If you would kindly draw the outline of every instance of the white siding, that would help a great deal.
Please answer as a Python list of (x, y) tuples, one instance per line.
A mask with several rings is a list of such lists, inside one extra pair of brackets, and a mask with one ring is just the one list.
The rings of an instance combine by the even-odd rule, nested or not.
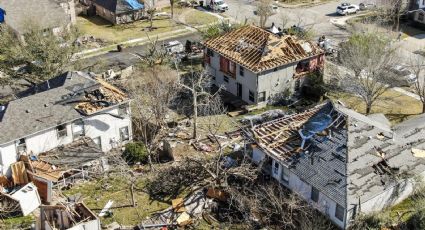
[[(122, 144), (120, 141), (120, 135), (119, 128), (128, 127), (130, 139), (131, 140), (132, 134), (131, 119), (129, 115), (122, 119), (106, 114), (109, 113), (118, 115), (118, 106), (109, 110), (103, 111), (101, 114), (90, 117), (83, 118), (85, 132), (85, 136), (92, 138), (100, 137), (101, 139), (102, 151), (106, 152), (112, 148)], [(31, 153), (37, 155), (40, 153), (48, 151), (61, 145), (70, 144), (73, 140), (71, 121), (66, 124), (67, 136), (58, 138), (57, 129), (54, 127), (29, 136), (25, 138), (27, 153)], [(11, 174), (10, 165), (15, 162), (16, 162), (19, 156), (16, 151), (16, 145), (14, 141), (0, 146), (0, 173), (10, 176)]]
[(294, 89), (295, 81), (293, 78), (296, 66), (296, 62), (279, 68), (275, 70), (270, 70), (263, 73), (258, 77), (258, 92), (266, 92), (266, 99), (268, 100), (277, 94), (283, 93), (287, 90), (292, 93)]

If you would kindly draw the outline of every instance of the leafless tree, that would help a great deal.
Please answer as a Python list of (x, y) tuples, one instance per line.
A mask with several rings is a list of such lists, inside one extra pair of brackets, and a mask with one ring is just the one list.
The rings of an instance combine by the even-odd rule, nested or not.
[(273, 1), (271, 0), (259, 0), (257, 3), (256, 9), (256, 13), (259, 18), (259, 26), (263, 28), (265, 27), (269, 17), (273, 15), (273, 10), (272, 5)]
[(376, 15), (379, 19), (380, 20), (384, 22), (388, 22), (392, 23), (392, 29), (395, 31), (399, 31), (400, 23), (400, 17), (407, 12), (407, 9), (408, 1), (400, 0), (380, 0), (379, 2), (378, 0), (376, 11), (377, 15)]
[(177, 91), (177, 75), (175, 71), (165, 66), (153, 66), (137, 70), (128, 80), (127, 88), (133, 101), (132, 104), (133, 126), (135, 131), (136, 137), (143, 142), (148, 152), (150, 165), (152, 166), (152, 157), (156, 156), (156, 153), (160, 145), (161, 138), (164, 133), (164, 129), (166, 124), (166, 119), (169, 112), (169, 107)]
[(391, 86), (394, 82), (394, 76), (389, 67), (395, 62), (395, 48), (392, 47), (389, 39), (372, 33), (358, 33), (351, 35), (348, 41), (341, 44), (338, 58), (341, 65), (349, 70), (347, 71), (341, 69), (336, 73), (340, 78), (341, 87), (346, 91), (356, 94), (361, 97), (366, 105), (366, 114), (369, 114), (373, 105)]
[(185, 91), (189, 92), (191, 97), (191, 103), (193, 123), (193, 139), (198, 139), (198, 114), (200, 107), (205, 106), (216, 96), (220, 90), (212, 94), (210, 90), (211, 86), (211, 77), (208, 73), (204, 72), (193, 72), (179, 77), (179, 86)]
[(153, 30), (153, 18), (154, 18), (157, 11), (155, 4), (155, 0), (149, 0), (145, 2), (145, 11), (148, 16), (148, 19), (150, 23), (149, 30)]
[(175, 18), (174, 17), (174, 8), (175, 0), (169, 0), (171, 9), (171, 19)]
[(412, 73), (416, 76), (416, 79), (413, 85), (414, 92), (418, 95), (420, 100), (422, 104), (422, 113), (425, 113), (425, 61), (423, 57), (415, 54), (410, 57), (410, 63), (408, 68), (409, 68)]

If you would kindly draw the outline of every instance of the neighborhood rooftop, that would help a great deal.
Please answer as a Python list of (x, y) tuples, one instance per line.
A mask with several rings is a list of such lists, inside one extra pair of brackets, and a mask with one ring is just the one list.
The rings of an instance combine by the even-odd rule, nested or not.
[(44, 130), (50, 128), (67, 123), (102, 110), (110, 106), (118, 104), (128, 100), (128, 97), (118, 89), (107, 83), (99, 79), (94, 79), (82, 72), (68, 72), (18, 94), (18, 99), (11, 101), (5, 106), (0, 107), (0, 129), (3, 133), (0, 137), (0, 143), (6, 143)]
[(315, 56), (324, 53), (317, 45), (312, 42), (298, 39), (296, 36), (288, 35), (279, 36), (268, 31), (252, 25), (248, 25), (234, 30), (221, 36), (207, 40), (204, 44), (208, 48), (217, 52), (221, 55), (243, 66), (256, 73), (275, 68), (287, 64), (295, 62)]
[(60, 0), (0, 0), (0, 6), (5, 12), (5, 21), (11, 28), (17, 32), (21, 33), (25, 33), (31, 26), (35, 26), (31, 23), (37, 22), (37, 26), (41, 27), (41, 29), (51, 29), (60, 26), (66, 25), (70, 22), (70, 18), (66, 15), (64, 9), (60, 5)]
[(267, 154), (290, 168), (296, 175), (322, 192), (339, 204), (344, 207), (371, 199), (376, 195), (395, 185), (396, 181), (392, 179), (397, 172), (405, 171), (410, 174), (415, 175), (425, 171), (425, 158), (414, 154), (415, 149), (422, 152), (425, 148), (425, 114), (401, 123), (390, 129), (384, 117), (380, 115), (364, 116), (340, 105), (327, 102), (302, 113), (264, 123), (253, 127), (252, 131), (259, 146), (265, 150)]
[(119, 14), (131, 11), (143, 9), (144, 5), (140, 2), (137, 0), (94, 0), (94, 4), (95, 3), (110, 11), (110, 12), (114, 12), (115, 14)]

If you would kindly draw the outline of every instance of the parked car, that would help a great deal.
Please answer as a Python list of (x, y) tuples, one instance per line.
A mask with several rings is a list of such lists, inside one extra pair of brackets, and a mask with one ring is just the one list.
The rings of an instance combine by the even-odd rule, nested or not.
[(417, 76), (408, 69), (406, 68), (402, 65), (397, 65), (389, 69), (396, 75), (397, 79), (397, 81), (395, 82), (397, 86), (409, 86), (413, 84), (417, 81)]
[[(270, 11), (271, 15), (272, 15), (276, 14), (278, 10), (278, 6), (272, 5), (270, 7)], [(258, 14), (257, 10), (254, 10), (254, 15), (257, 15)]]
[(360, 3), (359, 5), (359, 9), (363, 11), (366, 10), (368, 10), (376, 8), (376, 5), (373, 3)]
[(337, 14), (342, 15), (354, 14), (358, 12), (359, 11), (359, 7), (357, 5), (344, 3), (339, 6), (338, 6), (336, 10)]
[(206, 2), (207, 8), (208, 8), (214, 11), (218, 11), (223, 12), (227, 10), (228, 10), (228, 5), (222, 0), (206, 0)]
[(184, 47), (182, 43), (181, 42), (176, 40), (177, 41), (171, 41), (163, 45), (167, 53), (171, 54), (175, 54), (182, 53), (184, 51)]

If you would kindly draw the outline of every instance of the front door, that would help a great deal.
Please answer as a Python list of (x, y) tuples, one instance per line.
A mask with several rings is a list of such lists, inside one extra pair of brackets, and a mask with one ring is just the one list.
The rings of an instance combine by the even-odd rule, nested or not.
[(242, 97), (242, 84), (238, 83), (237, 84), (237, 95), (238, 97)]

